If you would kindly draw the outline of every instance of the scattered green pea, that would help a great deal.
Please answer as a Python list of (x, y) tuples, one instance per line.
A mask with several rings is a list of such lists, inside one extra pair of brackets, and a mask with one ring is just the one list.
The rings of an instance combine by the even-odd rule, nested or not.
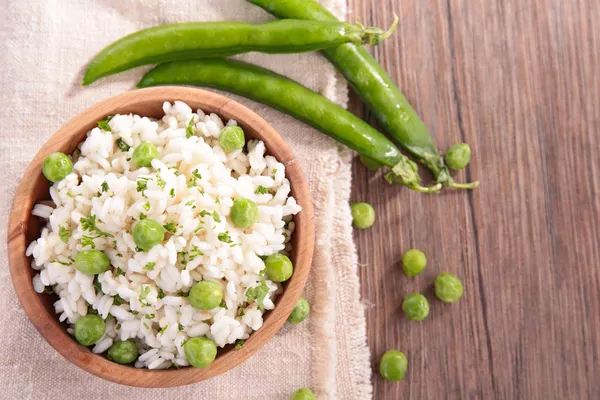
[(351, 212), (354, 226), (360, 229), (364, 229), (368, 228), (372, 226), (375, 220), (375, 212), (373, 208), (370, 204), (363, 202), (353, 203), (351, 206)]
[(196, 308), (202, 310), (210, 310), (219, 306), (223, 298), (223, 294), (221, 286), (216, 282), (207, 280), (203, 280), (193, 285), (189, 293), (188, 298), (191, 305)]
[(403, 254), (402, 260), (403, 270), (406, 276), (413, 277), (421, 273), (425, 268), (427, 264), (427, 260), (425, 255), (422, 251), (415, 249), (410, 249)]
[(104, 335), (106, 327), (105, 322), (97, 315), (88, 314), (88, 315), (82, 317), (77, 320), (74, 327), (74, 334), (77, 341), (84, 346), (89, 346), (95, 343)]
[(463, 285), (461, 280), (456, 276), (450, 273), (444, 272), (439, 274), (436, 278), (434, 282), (435, 292), (437, 297), (444, 302), (449, 303), (453, 303), (457, 301), (462, 297), (463, 293)]
[(316, 400), (316, 398), (314, 394), (310, 389), (306, 388), (303, 388), (296, 390), (292, 395), (290, 399), (293, 400)]
[(186, 341), (183, 347), (186, 358), (191, 365), (197, 368), (204, 368), (210, 365), (215, 360), (217, 352), (217, 348), (214, 342), (206, 338), (200, 337), (194, 337)]
[(75, 268), (84, 274), (89, 275), (95, 275), (106, 271), (110, 266), (110, 261), (108, 257), (104, 252), (97, 250), (87, 250), (81, 251), (75, 256)]
[(253, 225), (257, 221), (259, 212), (258, 207), (255, 202), (251, 200), (246, 198), (238, 197), (233, 200), (233, 204), (230, 213), (230, 218), (233, 224), (237, 227), (241, 229), (246, 229)]
[(463, 169), (470, 163), (471, 157), (471, 150), (469, 145), (465, 143), (460, 143), (451, 147), (446, 154), (445, 157), (446, 164), (453, 170), (459, 170)]
[(292, 276), (293, 272), (293, 265), (291, 261), (287, 256), (282, 254), (277, 253), (269, 256), (264, 261), (266, 269), (266, 273), (270, 280), (277, 282), (283, 282), (287, 280)]
[(133, 230), (133, 238), (136, 245), (138, 247), (145, 251), (148, 250), (154, 246), (160, 244), (164, 239), (164, 229), (162, 225), (154, 220), (145, 219), (136, 223)]
[(54, 182), (59, 181), (63, 179), (72, 172), (72, 163), (68, 156), (63, 153), (59, 152), (55, 152), (47, 156), (44, 161), (42, 169), (43, 174), (49, 181)]
[(235, 151), (243, 148), (245, 144), (245, 138), (243, 130), (238, 126), (226, 126), (221, 132), (218, 139), (220, 147), (227, 153)]
[(368, 169), (373, 171), (383, 167), (383, 164), (375, 160), (365, 156), (361, 154), (359, 158), (362, 164)]
[(303, 321), (308, 315), (310, 311), (310, 306), (307, 300), (303, 298), (299, 298), (293, 310), (288, 319), (289, 323), (297, 324)]
[(129, 364), (136, 360), (138, 356), (138, 350), (136, 344), (130, 339), (128, 340), (115, 342), (108, 350), (108, 358), (113, 361), (120, 364)]
[(413, 293), (405, 297), (402, 304), (402, 309), (406, 316), (410, 320), (417, 321), (421, 321), (427, 317), (430, 309), (429, 304), (426, 298), (421, 294), (417, 293)]
[(382, 377), (389, 381), (398, 381), (403, 379), (405, 375), (407, 368), (407, 359), (405, 355), (401, 352), (396, 350), (388, 350), (383, 356), (380, 362), (380, 366), (379, 370)]
[(159, 157), (159, 152), (155, 145), (149, 142), (143, 142), (136, 147), (133, 153), (132, 158), (133, 163), (140, 167), (150, 167), (152, 160)]

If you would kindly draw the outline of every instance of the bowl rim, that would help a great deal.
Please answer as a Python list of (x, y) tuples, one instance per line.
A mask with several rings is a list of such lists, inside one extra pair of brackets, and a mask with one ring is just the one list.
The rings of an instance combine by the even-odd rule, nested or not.
[[(7, 243), (10, 275), (21, 306), (38, 332), (56, 351), (73, 364), (96, 376), (113, 382), (130, 386), (154, 388), (174, 387), (195, 383), (219, 375), (240, 364), (258, 351), (285, 323), (304, 287), (310, 270), (314, 248), (314, 217), (310, 191), (298, 162), (283, 138), (261, 117), (245, 106), (229, 98), (213, 92), (187, 87), (158, 87), (129, 91), (99, 102), (80, 113), (64, 125), (45, 142), (25, 171), (15, 196), (9, 219)], [(246, 340), (242, 348), (220, 352), (215, 361), (205, 369), (189, 367), (178, 369), (156, 370), (140, 369), (115, 363), (79, 344), (66, 331), (65, 324), (59, 322), (57, 316), (46, 309), (42, 301), (44, 295), (34, 291), (31, 277), (34, 272), (31, 267), (31, 257), (26, 257), (25, 252), (28, 245), (27, 236), (32, 207), (40, 198), (34, 193), (42, 177), (41, 166), (47, 154), (68, 147), (73, 149), (81, 142), (72, 143), (77, 135), (83, 137), (100, 120), (130, 106), (147, 104), (175, 100), (183, 101), (194, 109), (199, 108), (207, 112), (213, 112), (225, 119), (236, 119), (241, 126), (252, 131), (260, 132), (268, 153), (273, 155), (286, 166), (286, 176), (290, 181), (291, 193), (303, 210), (295, 216), (296, 230), (294, 234), (294, 275), (286, 284), (285, 290), (277, 297), (277, 305), (265, 318), (263, 326)]]

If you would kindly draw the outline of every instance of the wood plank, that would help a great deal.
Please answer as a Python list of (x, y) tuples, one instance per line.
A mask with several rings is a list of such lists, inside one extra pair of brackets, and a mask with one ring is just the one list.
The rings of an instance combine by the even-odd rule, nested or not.
[[(432, 197), (389, 186), (357, 162), (354, 167), (353, 201), (367, 201), (374, 205), (379, 220), (372, 229), (354, 233), (359, 250), (362, 293), (367, 309), (368, 332), (375, 372), (381, 354), (392, 347), (404, 351), (409, 359), (409, 372), (402, 383), (388, 383), (374, 373), (375, 399), (441, 398), (600, 398), (600, 253), (599, 142), (596, 130), (600, 123), (600, 75), (596, 72), (600, 57), (600, 34), (592, 23), (600, 18), (600, 2), (589, 0), (538, 0), (534, 1), (438, 0), (413, 2), (386, 0), (350, 0), (351, 18), (375, 26), (388, 26), (395, 12), (402, 18), (397, 34), (373, 51), (429, 126), (441, 151), (462, 140), (472, 144), (473, 160), (466, 172), (457, 173), (458, 180), (479, 179), (483, 185), (473, 193), (455, 192)], [(431, 287), (434, 277), (442, 270), (456, 273), (463, 278), (466, 294), (460, 302), (449, 306), (435, 300)], [(400, 309), (402, 297), (414, 291), (423, 291), (431, 302), (431, 316), (421, 323), (406, 321)], [(402, 251), (415, 246), (427, 253), (429, 266), (421, 276), (411, 279), (404, 277), (399, 266)], [(350, 108), (369, 119), (368, 111), (354, 98)]]

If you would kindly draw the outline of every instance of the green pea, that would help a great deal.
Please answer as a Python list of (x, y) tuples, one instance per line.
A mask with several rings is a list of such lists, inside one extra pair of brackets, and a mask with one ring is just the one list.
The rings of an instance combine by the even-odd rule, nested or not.
[(44, 175), (49, 181), (54, 182), (59, 181), (63, 179), (72, 172), (72, 163), (68, 156), (63, 153), (59, 152), (55, 152), (46, 157), (43, 164), (42, 171)]
[(214, 342), (206, 338), (198, 337), (194, 337), (186, 341), (183, 347), (186, 358), (191, 365), (197, 368), (204, 368), (210, 365), (215, 360), (217, 352), (217, 348)]
[(310, 311), (310, 306), (307, 300), (303, 298), (299, 298), (293, 310), (288, 319), (289, 323), (297, 324), (303, 321), (308, 315)]
[(460, 143), (451, 147), (445, 155), (445, 159), (446, 163), (451, 169), (458, 170), (464, 169), (469, 163), (471, 159), (471, 150), (468, 144), (464, 143)]
[(196, 283), (190, 290), (188, 297), (190, 304), (194, 307), (201, 310), (210, 310), (217, 307), (221, 304), (223, 297), (222, 287), (214, 281), (205, 280)]
[(151, 161), (156, 158), (159, 158), (159, 154), (158, 150), (155, 145), (149, 142), (143, 142), (136, 147), (133, 153), (132, 158), (133, 163), (140, 167), (151, 167)]
[(87, 250), (81, 251), (75, 256), (75, 268), (84, 274), (89, 275), (93, 275), (101, 273), (106, 271), (110, 266), (110, 261), (108, 257), (104, 252), (97, 250)]
[(287, 256), (282, 254), (277, 253), (269, 256), (264, 261), (266, 269), (266, 273), (270, 280), (277, 282), (283, 282), (287, 280), (292, 276), (293, 272), (293, 265), (291, 261)]
[(89, 346), (95, 343), (104, 335), (106, 328), (105, 322), (97, 315), (91, 315), (89, 314), (82, 317), (77, 320), (74, 327), (74, 334), (77, 341), (84, 346)]
[(138, 356), (138, 350), (136, 344), (130, 339), (128, 340), (115, 342), (108, 350), (108, 358), (113, 361), (120, 364), (129, 364), (136, 360)]
[(136, 246), (146, 251), (156, 245), (160, 244), (164, 239), (164, 227), (154, 220), (146, 219), (145, 220), (138, 221), (133, 230), (133, 238)]
[(245, 144), (245, 138), (243, 130), (238, 126), (226, 126), (221, 132), (219, 136), (219, 144), (223, 151), (227, 153), (235, 151), (243, 148)]
[(413, 293), (405, 297), (403, 301), (402, 306), (403, 311), (409, 320), (420, 321), (424, 319), (428, 316), (430, 308), (427, 299), (421, 294), (417, 293)]
[(383, 356), (380, 362), (379, 370), (382, 377), (389, 381), (398, 381), (403, 379), (405, 375), (407, 368), (407, 359), (405, 355), (401, 352), (396, 350), (388, 350)]
[(310, 389), (306, 388), (303, 388), (299, 389), (293, 393), (290, 399), (293, 400), (316, 400), (316, 398), (314, 394)]
[(450, 273), (444, 272), (439, 274), (436, 278), (434, 282), (435, 292), (437, 297), (444, 302), (449, 303), (453, 303), (457, 301), (462, 297), (463, 293), (463, 285), (460, 279), (456, 276)]
[(361, 163), (368, 169), (373, 171), (383, 167), (383, 164), (375, 160), (365, 156), (361, 154), (359, 157)]
[(421, 273), (425, 268), (427, 264), (427, 260), (425, 255), (422, 251), (415, 249), (410, 249), (403, 254), (402, 260), (403, 270), (406, 276), (413, 277)]
[(255, 202), (249, 199), (245, 198), (238, 197), (233, 200), (233, 204), (230, 213), (230, 218), (233, 224), (237, 227), (241, 229), (246, 229), (253, 225), (257, 221), (259, 212), (258, 207)]
[(372, 206), (367, 203), (361, 202), (359, 203), (353, 203), (351, 206), (351, 212), (354, 226), (360, 229), (364, 229), (368, 228), (372, 226), (375, 220), (375, 212)]

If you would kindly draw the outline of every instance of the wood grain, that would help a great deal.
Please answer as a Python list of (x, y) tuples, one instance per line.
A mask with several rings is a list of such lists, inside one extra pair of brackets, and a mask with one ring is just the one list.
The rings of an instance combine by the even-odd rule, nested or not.
[[(131, 91), (96, 104), (74, 118), (49, 139), (36, 156), (26, 171), (17, 192), (9, 219), (8, 242), (9, 263), (12, 281), (23, 309), (41, 335), (64, 357), (86, 371), (105, 379), (126, 385), (146, 387), (175, 387), (201, 381), (225, 372), (247, 359), (261, 348), (283, 325), (296, 303), (304, 287), (310, 270), (314, 244), (313, 210), (310, 193), (301, 169), (289, 147), (271, 126), (254, 112), (239, 103), (218, 94), (198, 89), (178, 87), (162, 87)], [(114, 363), (78, 344), (66, 331), (66, 326), (60, 323), (52, 305), (56, 297), (34, 292), (32, 281), (33, 271), (25, 254), (26, 246), (40, 235), (40, 220), (30, 215), (35, 202), (49, 199), (48, 184), (41, 172), (42, 163), (47, 155), (56, 151), (71, 153), (84, 138), (87, 132), (108, 115), (133, 113), (151, 117), (161, 117), (163, 101), (183, 101), (195, 109), (200, 108), (206, 112), (214, 112), (226, 120), (235, 119), (244, 130), (246, 137), (264, 140), (268, 152), (286, 165), (286, 176), (290, 181), (292, 194), (304, 209), (293, 218), (296, 226), (292, 240), (293, 250), (290, 255), (294, 266), (294, 274), (276, 300), (277, 308), (265, 314), (264, 325), (246, 341), (241, 349), (234, 350), (232, 345), (219, 352), (217, 358), (209, 367), (202, 369), (188, 367), (180, 369), (158, 370), (139, 369)]]
[[(441, 151), (462, 140), (471, 144), (474, 157), (469, 169), (456, 175), (461, 180), (480, 179), (481, 187), (471, 193), (457, 192), (427, 197), (398, 187), (391, 187), (357, 163), (354, 167), (353, 201), (369, 201), (376, 209), (378, 221), (372, 229), (355, 233), (361, 264), (362, 295), (367, 305), (368, 334), (375, 372), (381, 354), (392, 347), (404, 351), (409, 359), (409, 371), (403, 383), (387, 383), (374, 372), (375, 399), (596, 399), (600, 398), (600, 172), (598, 128), (600, 124), (600, 34), (595, 22), (600, 19), (600, 2), (593, 0), (533, 0), (434, 0), (426, 1), (350, 0), (351, 17), (369, 25), (388, 26), (395, 11), (401, 19), (397, 34), (373, 51), (429, 126)], [(460, 302), (449, 306), (435, 300), (430, 287), (435, 276), (442, 271), (452, 271), (463, 278), (466, 294)], [(431, 316), (422, 323), (406, 321), (399, 308), (404, 295), (423, 290), (431, 301)], [(425, 272), (414, 280), (404, 277), (398, 264), (403, 251), (413, 246), (426, 252), (429, 263)], [(368, 118), (370, 113), (354, 98), (352, 110)]]

